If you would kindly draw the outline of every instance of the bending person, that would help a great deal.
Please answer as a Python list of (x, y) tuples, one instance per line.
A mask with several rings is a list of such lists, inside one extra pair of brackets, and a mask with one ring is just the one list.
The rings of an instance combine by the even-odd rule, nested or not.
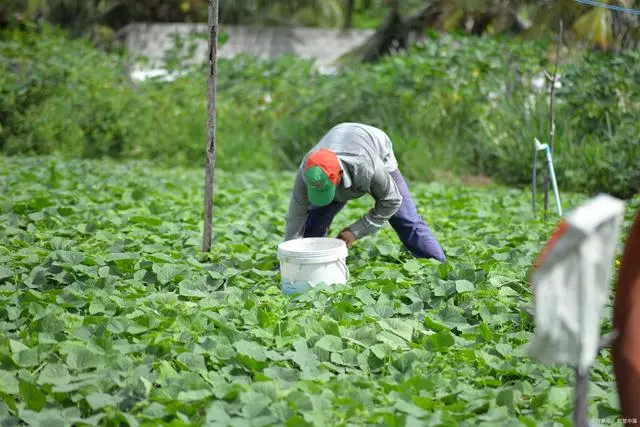
[(286, 220), (285, 240), (307, 237), (325, 237), (336, 214), (351, 200), (370, 194), (375, 199), (375, 206), (358, 221), (341, 231), (338, 236), (350, 247), (355, 241), (378, 231), (388, 221), (407, 250), (414, 256), (420, 258), (431, 258), (444, 262), (446, 258), (441, 246), (419, 214), (409, 192), (408, 186), (399, 170), (389, 137), (381, 129), (358, 123), (343, 123), (334, 127), (305, 155), (295, 179), (293, 191)]

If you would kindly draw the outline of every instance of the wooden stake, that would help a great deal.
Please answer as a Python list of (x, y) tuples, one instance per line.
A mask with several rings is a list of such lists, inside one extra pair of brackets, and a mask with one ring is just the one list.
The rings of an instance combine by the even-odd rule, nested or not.
[[(551, 154), (553, 155), (554, 148), (555, 126), (555, 112), (554, 108), (555, 96), (555, 88), (558, 64), (559, 63), (560, 49), (562, 41), (563, 29), (563, 21), (560, 20), (559, 38), (557, 44), (555, 62), (553, 74), (551, 77), (545, 72), (546, 77), (550, 82), (550, 103), (549, 118), (550, 122), (549, 127), (549, 146)], [(544, 211), (545, 219), (548, 209), (549, 177), (549, 171), (547, 170), (544, 176)]]
[(216, 85), (217, 63), (217, 52), (218, 20), (219, 0), (208, 0), (208, 7), (209, 46), (208, 53), (208, 101), (207, 124), (206, 164), (205, 175), (204, 216), (204, 227), (203, 252), (209, 252), (211, 247), (213, 222), (213, 207), (214, 185), (215, 161), (216, 123)]

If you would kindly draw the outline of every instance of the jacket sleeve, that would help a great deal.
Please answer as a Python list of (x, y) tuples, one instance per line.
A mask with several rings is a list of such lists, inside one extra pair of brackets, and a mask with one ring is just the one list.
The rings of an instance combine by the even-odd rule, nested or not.
[(398, 210), (402, 203), (402, 196), (395, 182), (389, 173), (385, 169), (381, 162), (376, 162), (375, 167), (375, 171), (371, 180), (368, 191), (375, 200), (375, 205), (370, 211), (359, 220), (347, 228), (359, 239), (370, 234), (376, 233)]
[(308, 213), (308, 198), (305, 183), (303, 179), (302, 172), (299, 170), (296, 177), (289, 205), (288, 213), (286, 216), (285, 241), (296, 239), (302, 237), (304, 224)]

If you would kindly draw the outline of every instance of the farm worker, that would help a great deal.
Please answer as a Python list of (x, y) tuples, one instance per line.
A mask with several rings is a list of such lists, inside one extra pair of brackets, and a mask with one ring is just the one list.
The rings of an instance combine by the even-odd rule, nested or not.
[(286, 219), (285, 241), (305, 237), (325, 237), (336, 214), (345, 206), (347, 201), (359, 198), (368, 193), (375, 199), (375, 205), (362, 218), (340, 232), (337, 237), (351, 247), (355, 241), (378, 231), (388, 221), (407, 250), (414, 256), (420, 258), (432, 258), (444, 263), (445, 255), (439, 243), (418, 213), (406, 183), (399, 170), (389, 137), (381, 129), (358, 123), (342, 123), (334, 127), (305, 155), (297, 173)]

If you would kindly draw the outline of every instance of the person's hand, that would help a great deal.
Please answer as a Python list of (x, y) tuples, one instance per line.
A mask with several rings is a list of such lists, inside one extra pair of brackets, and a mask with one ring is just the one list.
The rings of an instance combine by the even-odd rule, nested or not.
[(339, 234), (337, 238), (344, 241), (348, 247), (346, 248), (350, 248), (356, 240), (357, 240), (355, 236), (350, 230), (346, 229), (343, 229)]

